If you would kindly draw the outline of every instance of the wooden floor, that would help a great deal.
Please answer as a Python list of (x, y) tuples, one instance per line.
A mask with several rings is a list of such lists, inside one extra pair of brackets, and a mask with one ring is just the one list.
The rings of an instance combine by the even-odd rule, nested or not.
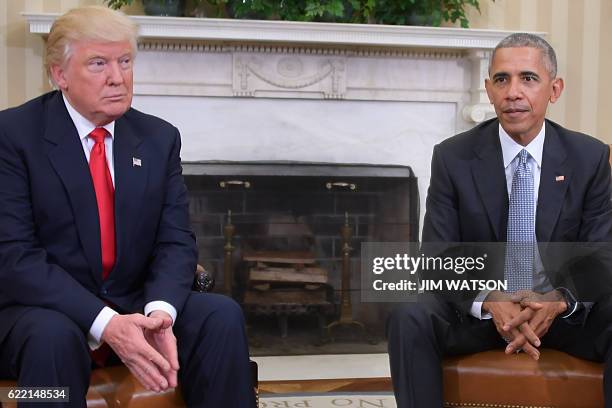
[(363, 378), (359, 379), (333, 379), (311, 380), (273, 381), (259, 381), (259, 391), (261, 395), (272, 394), (307, 392), (369, 392), (392, 391), (392, 384), (390, 378)]

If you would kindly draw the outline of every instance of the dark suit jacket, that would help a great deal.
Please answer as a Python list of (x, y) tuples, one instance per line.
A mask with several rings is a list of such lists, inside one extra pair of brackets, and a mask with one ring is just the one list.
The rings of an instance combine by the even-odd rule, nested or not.
[[(583, 300), (591, 300), (611, 291), (612, 285), (609, 272), (597, 267), (597, 274), (583, 275), (586, 264), (575, 266), (569, 275), (559, 270), (559, 247), (546, 243), (555, 242), (605, 243), (612, 242), (612, 209), (610, 201), (611, 181), (608, 146), (591, 137), (565, 129), (557, 124), (547, 120), (546, 125), (536, 219), (536, 235), (545, 268), (553, 286), (582, 287), (581, 296)], [(505, 242), (509, 204), (497, 119), (492, 119), (466, 132), (445, 140), (434, 148), (431, 169), (431, 180), (427, 198), (422, 240), (426, 242)], [(503, 278), (503, 263), (496, 266), (497, 272), (489, 276)], [(467, 312), (472, 299), (459, 307)], [(585, 286), (578, 282), (587, 279), (593, 284)], [(556, 176), (564, 176), (560, 182)]]
[[(88, 332), (93, 321), (108, 300), (122, 312), (141, 312), (145, 303), (154, 300), (163, 300), (173, 305), (179, 314), (189, 293), (197, 260), (197, 250), (189, 222), (187, 193), (181, 173), (180, 152), (180, 137), (177, 129), (161, 119), (131, 109), (116, 121), (113, 148), (115, 177), (116, 263), (107, 281), (103, 282), (97, 204), (87, 161), (77, 132), (59, 92), (51, 92), (18, 107), (0, 112), (0, 344), (17, 319), (32, 306), (48, 308), (61, 312), (74, 321), (84, 332)], [(141, 159), (141, 166), (134, 166), (133, 158)]]

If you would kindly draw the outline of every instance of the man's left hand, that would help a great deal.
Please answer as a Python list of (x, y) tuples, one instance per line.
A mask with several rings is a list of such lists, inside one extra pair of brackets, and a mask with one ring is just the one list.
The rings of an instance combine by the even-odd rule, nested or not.
[[(544, 294), (539, 294), (532, 291), (520, 291), (512, 295), (512, 301), (520, 304), (522, 308), (529, 308), (533, 310), (533, 315), (529, 320), (529, 325), (538, 337), (541, 338), (547, 333), (552, 323), (557, 316), (566, 311), (567, 307), (562, 294), (557, 290), (553, 290)], [(510, 330), (518, 325), (522, 322), (517, 319), (513, 319), (504, 326), (504, 330)], [(535, 304), (543, 306), (537, 309), (530, 307)]]
[(157, 310), (150, 313), (149, 317), (154, 317), (162, 319), (164, 322), (158, 330), (151, 330), (145, 329), (144, 335), (148, 343), (160, 353), (170, 364), (170, 369), (166, 371), (160, 370), (168, 382), (170, 387), (176, 387), (178, 383), (177, 377), (177, 373), (179, 369), (177, 345), (177, 341), (172, 330), (172, 319), (169, 314), (163, 311)]

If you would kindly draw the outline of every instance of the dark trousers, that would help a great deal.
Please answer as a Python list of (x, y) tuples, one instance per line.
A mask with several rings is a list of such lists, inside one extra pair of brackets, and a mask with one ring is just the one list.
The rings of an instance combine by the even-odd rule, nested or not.
[[(177, 338), (180, 368), (179, 381), (186, 406), (214, 408), (220, 407), (237, 408), (253, 408), (255, 403), (250, 373), (248, 348), (242, 311), (239, 305), (230, 298), (216, 294), (192, 292), (173, 328)], [(67, 316), (51, 310), (31, 307), (14, 326), (0, 347), (0, 378), (15, 378), (20, 386), (70, 387), (70, 404), (55, 406), (86, 407), (85, 401), (91, 370), (91, 362), (85, 334)], [(33, 403), (34, 408), (42, 405)], [(20, 408), (29, 406), (21, 403)]]
[[(494, 349), (504, 350), (506, 343), (498, 333), (492, 320), (482, 320), (460, 313), (450, 304), (430, 297), (424, 302), (404, 304), (394, 310), (387, 321), (387, 331), (389, 354), (393, 385), (398, 408), (434, 408), (443, 406), (442, 359), (447, 356), (469, 354)], [(556, 318), (548, 332), (542, 339), (542, 347), (560, 350), (580, 358), (605, 363), (604, 378), (604, 388), (606, 408), (612, 408), (612, 355), (610, 346), (612, 337), (612, 302), (607, 299), (595, 304), (586, 317), (570, 319)]]

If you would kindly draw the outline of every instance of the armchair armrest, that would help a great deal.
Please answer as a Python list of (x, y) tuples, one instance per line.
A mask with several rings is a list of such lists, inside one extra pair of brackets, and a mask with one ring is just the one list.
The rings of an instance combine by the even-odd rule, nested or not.
[(194, 281), (192, 288), (195, 291), (203, 293), (205, 292), (209, 292), (213, 290), (215, 285), (215, 280), (211, 273), (203, 268), (199, 263), (196, 268), (195, 274)]

